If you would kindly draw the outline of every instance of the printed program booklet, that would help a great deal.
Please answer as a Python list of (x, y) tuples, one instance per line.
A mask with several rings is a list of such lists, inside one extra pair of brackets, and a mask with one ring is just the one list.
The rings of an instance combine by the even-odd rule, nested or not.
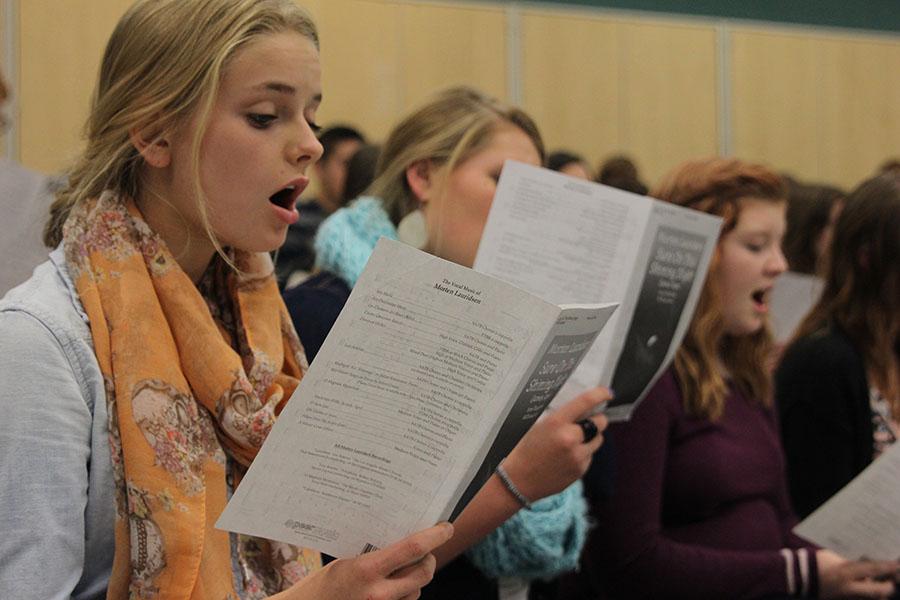
[(218, 528), (313, 548), (337, 557), (348, 557), (388, 544), (441, 521), (455, 516), (542, 412), (572, 372), (616, 308), (617, 304), (556, 306), (498, 279), (382, 238), (312, 366), (301, 381), (217, 523)]
[(785, 272), (779, 276), (774, 285), (769, 302), (770, 308), (770, 321), (775, 341), (779, 344), (785, 344), (789, 342), (800, 323), (818, 300), (824, 287), (824, 280), (813, 275), (794, 272)]
[(794, 532), (818, 545), (832, 550), (851, 560), (900, 560), (900, 442), (895, 442), (892, 446), (835, 495), (794, 528)]
[(560, 402), (598, 384), (613, 388), (616, 397), (604, 410), (611, 421), (625, 421), (670, 363), (690, 323), (719, 234), (721, 219), (712, 215), (509, 160), (504, 166), (473, 268), (533, 292), (551, 303), (615, 301), (621, 305), (558, 397)]

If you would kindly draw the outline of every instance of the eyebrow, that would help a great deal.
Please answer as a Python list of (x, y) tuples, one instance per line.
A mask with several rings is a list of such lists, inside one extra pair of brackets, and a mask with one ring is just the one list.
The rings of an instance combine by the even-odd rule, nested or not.
[(254, 89), (263, 90), (269, 90), (288, 95), (296, 95), (296, 88), (288, 84), (277, 82), (265, 82), (255, 86)]
[[(254, 87), (254, 89), (273, 91), (278, 93), (292, 96), (296, 95), (297, 91), (296, 88), (288, 84), (280, 82), (265, 82)], [(320, 104), (322, 100), (322, 94), (320, 93), (313, 96), (313, 101)]]

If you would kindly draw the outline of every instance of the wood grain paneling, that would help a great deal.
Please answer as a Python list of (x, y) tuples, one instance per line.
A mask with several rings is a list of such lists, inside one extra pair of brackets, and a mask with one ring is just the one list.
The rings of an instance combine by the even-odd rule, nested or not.
[[(763, 162), (801, 177), (851, 186), (889, 156), (900, 154), (900, 39), (888, 36), (728, 25), (727, 65), (730, 105), (728, 115), (717, 115), (718, 58), (715, 27), (709, 23), (626, 16), (587, 9), (518, 7), (519, 55), (508, 57), (509, 6), (503, 3), (399, 0), (299, 0), (315, 17), (321, 32), (325, 100), (319, 116), (320, 123), (350, 122), (376, 140), (382, 138), (400, 117), (434, 91), (455, 84), (471, 84), (502, 98), (509, 98), (508, 81), (516, 81), (524, 108), (536, 118), (549, 148), (566, 147), (584, 154), (592, 164), (613, 153), (626, 152), (635, 157), (649, 184), (680, 160), (716, 153), (720, 120), (730, 124), (734, 155)], [(104, 44), (130, 0), (18, 0), (19, 76), (16, 86), (20, 101), (19, 156), (25, 165), (48, 172), (62, 169), (80, 148), (80, 134)]]
[(735, 32), (732, 70), (734, 106), (732, 117), (734, 125), (735, 154), (749, 159), (764, 161), (801, 179), (826, 182), (850, 188), (872, 173), (887, 158), (900, 153), (900, 43), (885, 38), (749, 30)]
[(476, 87), (489, 94), (502, 99), (507, 98), (505, 13), (502, 9), (469, 5), (454, 6), (404, 3), (401, 7), (402, 62), (401, 83), (403, 89), (405, 110), (417, 105), (437, 91), (451, 86), (463, 84)]
[(821, 39), (816, 44), (821, 63), (819, 67), (820, 77), (820, 137), (818, 147), (818, 177), (828, 181), (833, 181), (850, 188), (870, 174), (888, 158), (900, 158), (900, 42), (892, 43), (875, 40), (855, 40)]
[(638, 158), (647, 183), (651, 184), (675, 166), (686, 160), (715, 155), (718, 149), (717, 114), (716, 33), (712, 27), (698, 27), (663, 24), (624, 23), (620, 26), (621, 62), (619, 67), (620, 87), (620, 125), (622, 149)]
[(579, 14), (530, 11), (523, 16), (523, 103), (538, 121), (550, 147), (565, 147), (581, 153), (594, 165), (611, 154), (623, 152), (635, 157), (648, 181), (652, 181), (683, 159), (716, 153), (717, 147), (716, 107), (716, 35), (713, 27), (589, 17)]
[(55, 172), (64, 169), (81, 148), (81, 129), (87, 116), (90, 99), (105, 44), (117, 21), (131, 3), (127, 0), (89, 0), (61, 2), (57, 0), (27, 0), (19, 5), (20, 77), (20, 160), (28, 166), (44, 172)]
[(522, 44), (522, 105), (537, 121), (549, 150), (563, 147), (580, 153), (593, 164), (601, 157), (622, 150), (620, 107), (621, 94), (619, 72), (621, 46), (618, 39), (620, 31), (616, 23), (598, 18), (550, 12), (528, 11), (521, 18)]
[(816, 45), (808, 35), (773, 35), (769, 33), (737, 31), (732, 36), (732, 94), (733, 154), (743, 159), (766, 163), (779, 170), (793, 173), (800, 177), (808, 177), (817, 175), (817, 152), (819, 121), (819, 102)]
[(376, 140), (384, 135), (403, 106), (401, 47), (400, 7), (395, 3), (367, 0), (323, 0), (316, 3), (299, 2), (313, 14), (320, 32), (323, 79), (323, 102), (318, 118), (320, 124), (327, 125), (339, 122), (354, 125)]

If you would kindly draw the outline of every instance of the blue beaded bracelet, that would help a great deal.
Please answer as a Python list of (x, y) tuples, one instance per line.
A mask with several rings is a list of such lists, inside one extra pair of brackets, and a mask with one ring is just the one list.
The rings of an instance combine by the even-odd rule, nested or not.
[(511, 480), (502, 465), (498, 465), (495, 471), (498, 476), (508, 490), (515, 498), (519, 502), (523, 508), (530, 509), (532, 505), (532, 503), (515, 485)]

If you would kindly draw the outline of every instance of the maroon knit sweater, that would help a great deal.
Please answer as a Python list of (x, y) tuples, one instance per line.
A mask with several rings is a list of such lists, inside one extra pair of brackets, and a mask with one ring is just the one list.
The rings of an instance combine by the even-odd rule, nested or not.
[(780, 548), (810, 548), (810, 581), (817, 577), (813, 546), (790, 533), (796, 521), (789, 504), (783, 455), (773, 412), (750, 402), (733, 387), (726, 401), (723, 417), (715, 421), (686, 416), (681, 394), (671, 370), (664, 375), (628, 422), (609, 427), (616, 449), (616, 480), (612, 498), (591, 503), (597, 526), (592, 530), (583, 554), (581, 570), (562, 582), (564, 598), (640, 598), (743, 599), (787, 595), (786, 566)]

